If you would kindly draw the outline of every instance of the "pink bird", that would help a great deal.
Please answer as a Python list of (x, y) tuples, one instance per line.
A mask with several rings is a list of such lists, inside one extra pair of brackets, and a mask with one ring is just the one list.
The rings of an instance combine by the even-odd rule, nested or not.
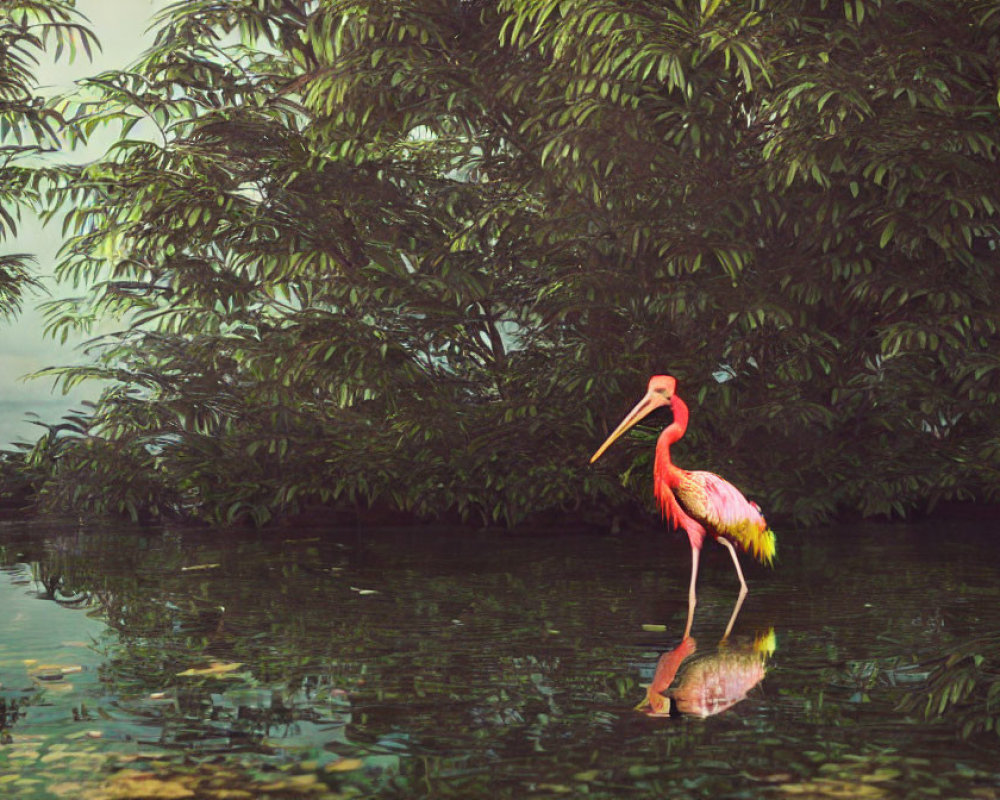
[(690, 635), (696, 601), (696, 585), (700, 552), (707, 532), (729, 550), (741, 585), (738, 601), (726, 632), (727, 637), (748, 590), (734, 545), (752, 554), (764, 563), (771, 564), (776, 553), (776, 538), (756, 504), (748, 501), (736, 487), (716, 474), (704, 471), (687, 471), (673, 464), (670, 455), (670, 446), (682, 438), (687, 428), (689, 413), (686, 403), (675, 393), (676, 378), (665, 375), (657, 375), (650, 378), (646, 394), (592, 456), (591, 463), (597, 460), (615, 440), (655, 409), (668, 405), (673, 413), (673, 422), (662, 431), (656, 445), (654, 468), (654, 494), (664, 518), (674, 527), (683, 529), (688, 535), (692, 553), (688, 616), (684, 638)]

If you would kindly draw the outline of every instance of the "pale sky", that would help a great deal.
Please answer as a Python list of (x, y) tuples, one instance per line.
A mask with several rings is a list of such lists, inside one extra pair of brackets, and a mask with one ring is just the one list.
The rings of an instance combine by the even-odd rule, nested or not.
[[(78, 389), (68, 397), (53, 388), (51, 380), (22, 380), (24, 376), (44, 367), (78, 362), (83, 358), (79, 348), (82, 339), (68, 340), (65, 346), (43, 335), (44, 319), (36, 307), (45, 297), (29, 297), (21, 314), (11, 320), (0, 320), (0, 450), (16, 439), (33, 441), (43, 430), (25, 421), (26, 412), (35, 412), (48, 422), (54, 422), (82, 399), (96, 399), (98, 387)], [(77, 8), (88, 17), (101, 42), (102, 50), (95, 53), (92, 63), (82, 51), (74, 63), (68, 65), (65, 52), (59, 64), (43, 63), (36, 73), (45, 94), (56, 94), (71, 89), (75, 80), (110, 69), (128, 67), (152, 42), (145, 32), (155, 11), (166, 4), (166, 0), (77, 0)], [(36, 255), (35, 272), (44, 279), (52, 297), (71, 296), (83, 292), (70, 286), (60, 287), (51, 280), (56, 252), (61, 244), (59, 220), (44, 229), (34, 220), (22, 217), (19, 227), (19, 236), (0, 243), (6, 252), (26, 252)], [(85, 161), (99, 157), (110, 141), (106, 140), (82, 153), (73, 154), (72, 161)]]

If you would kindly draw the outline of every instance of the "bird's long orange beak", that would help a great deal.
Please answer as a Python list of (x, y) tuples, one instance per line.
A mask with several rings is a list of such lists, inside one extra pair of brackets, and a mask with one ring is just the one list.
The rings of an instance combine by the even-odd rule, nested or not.
[(594, 463), (610, 446), (616, 440), (629, 429), (654, 410), (669, 403), (670, 397), (661, 392), (649, 390), (639, 403), (634, 407), (598, 449), (590, 459), (590, 463)]

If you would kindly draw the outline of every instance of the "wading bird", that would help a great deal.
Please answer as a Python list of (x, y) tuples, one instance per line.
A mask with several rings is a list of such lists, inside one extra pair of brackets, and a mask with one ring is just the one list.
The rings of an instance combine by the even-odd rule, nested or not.
[(664, 518), (676, 528), (684, 529), (689, 538), (692, 554), (688, 615), (684, 638), (690, 635), (696, 601), (696, 585), (700, 553), (707, 531), (729, 550), (741, 585), (738, 601), (725, 633), (727, 637), (748, 590), (733, 543), (751, 553), (764, 563), (770, 564), (775, 554), (776, 539), (756, 504), (747, 500), (739, 490), (718, 475), (704, 471), (687, 471), (673, 464), (670, 455), (670, 446), (680, 440), (687, 428), (689, 413), (686, 403), (675, 393), (676, 380), (673, 376), (657, 375), (650, 378), (646, 394), (591, 457), (591, 463), (597, 460), (615, 440), (655, 409), (668, 405), (673, 413), (673, 421), (661, 432), (656, 445), (654, 468), (654, 494)]

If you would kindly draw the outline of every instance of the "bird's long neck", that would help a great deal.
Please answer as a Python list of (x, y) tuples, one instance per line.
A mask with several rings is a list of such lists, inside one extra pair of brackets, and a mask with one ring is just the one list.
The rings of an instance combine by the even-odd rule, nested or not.
[(672, 398), (671, 407), (673, 414), (673, 422), (661, 432), (657, 442), (654, 465), (654, 490), (658, 496), (662, 486), (676, 486), (681, 474), (682, 470), (672, 463), (670, 453), (670, 445), (681, 439), (685, 432), (688, 424), (689, 412), (687, 405), (676, 393)]

